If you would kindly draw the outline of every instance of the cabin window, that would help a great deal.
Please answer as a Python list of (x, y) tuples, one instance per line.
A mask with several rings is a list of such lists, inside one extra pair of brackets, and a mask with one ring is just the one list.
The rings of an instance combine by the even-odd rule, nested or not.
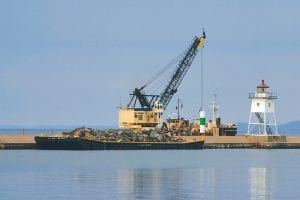
[(143, 115), (138, 115), (138, 120), (143, 120)]

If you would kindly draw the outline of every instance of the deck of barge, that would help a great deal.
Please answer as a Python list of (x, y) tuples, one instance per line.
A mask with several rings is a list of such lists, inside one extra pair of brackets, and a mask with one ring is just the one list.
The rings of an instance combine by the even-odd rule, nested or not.
[[(261, 136), (252, 136), (241, 135), (237, 136), (208, 136), (204, 137), (205, 142), (204, 149), (208, 149), (227, 148), (231, 149), (238, 148), (268, 148), (272, 149), (295, 148), (300, 148), (300, 136), (279, 136), (281, 137), (271, 136), (267, 137)], [(34, 140), (34, 135), (0, 135), (0, 149), (36, 149), (36, 144)], [(188, 142), (194, 141), (203, 139), (201, 137), (191, 136), (181, 136)]]

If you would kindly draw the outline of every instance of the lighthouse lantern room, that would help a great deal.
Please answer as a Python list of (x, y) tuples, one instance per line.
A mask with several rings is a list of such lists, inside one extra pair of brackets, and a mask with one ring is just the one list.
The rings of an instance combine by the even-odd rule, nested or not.
[(264, 80), (263, 79), (259, 85), (258, 85), (255, 93), (249, 93), (249, 98), (252, 100), (251, 105), (251, 109), (249, 119), (248, 129), (248, 133), (246, 134), (257, 135), (278, 135), (277, 130), (276, 118), (275, 113), (275, 107), (274, 102), (277, 98), (277, 94), (275, 93), (270, 93), (269, 90), (269, 86), (265, 84)]

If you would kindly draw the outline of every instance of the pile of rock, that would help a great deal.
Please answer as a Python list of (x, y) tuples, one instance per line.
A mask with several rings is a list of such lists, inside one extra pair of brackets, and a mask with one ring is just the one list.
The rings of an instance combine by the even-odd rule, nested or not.
[(178, 137), (174, 137), (171, 132), (168, 132), (160, 130), (143, 131), (135, 132), (131, 130), (100, 130), (82, 127), (83, 128), (77, 128), (69, 132), (65, 132), (62, 134), (67, 136), (74, 137), (86, 137), (94, 139), (98, 141), (106, 141), (127, 142), (180, 142), (184, 141), (182, 139)]

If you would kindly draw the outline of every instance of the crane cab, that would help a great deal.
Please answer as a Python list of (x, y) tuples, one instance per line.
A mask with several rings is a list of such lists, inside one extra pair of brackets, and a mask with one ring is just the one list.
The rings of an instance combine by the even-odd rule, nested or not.
[(134, 108), (124, 107), (120, 108), (119, 113), (119, 127), (122, 128), (126, 128), (136, 130), (151, 130), (156, 128), (162, 121), (161, 117), (164, 109), (162, 104), (158, 102), (154, 102), (154, 106), (151, 108)]

